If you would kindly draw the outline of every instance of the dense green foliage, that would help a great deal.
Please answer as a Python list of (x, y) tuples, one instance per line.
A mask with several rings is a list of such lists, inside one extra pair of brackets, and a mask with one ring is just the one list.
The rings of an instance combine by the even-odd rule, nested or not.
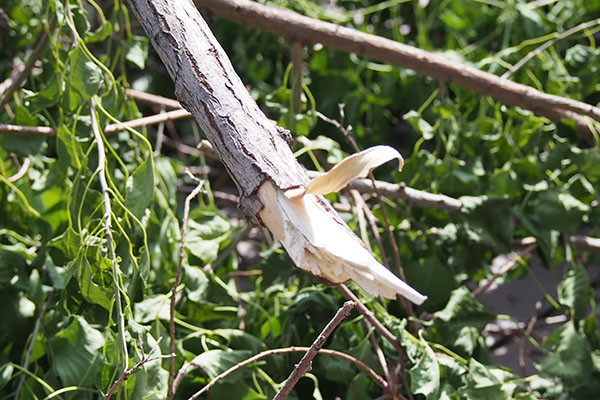
[[(101, 126), (158, 112), (123, 94), (127, 86), (173, 98), (173, 85), (138, 24), (121, 1), (4, 0), (0, 6), (8, 18), (8, 27), (1, 28), (0, 80), (7, 79), (15, 65), (23, 65), (44, 31), (49, 33), (48, 45), (25, 82), (0, 112), (1, 123), (57, 128), (56, 136), (0, 135), (0, 398), (30, 399), (82, 399), (103, 397), (123, 372), (120, 360), (125, 355), (129, 369), (154, 348), (153, 356), (169, 354), (169, 302), (179, 262), (184, 198), (197, 183), (184, 173), (185, 166), (199, 166), (204, 192), (192, 201), (176, 316), (175, 371), (192, 359), (196, 365), (182, 381), (175, 398), (187, 398), (229, 367), (266, 349), (309, 345), (343, 302), (342, 294), (296, 269), (282, 249), (265, 241), (257, 230), (250, 230), (229, 203), (216, 200), (213, 191), (231, 189), (220, 164), (192, 151), (181, 152), (183, 143), (194, 147), (203, 135), (191, 121), (168, 124), (160, 151), (155, 127), (101, 135), (106, 161), (104, 170), (99, 169), (99, 142), (92, 131), (93, 115)], [(377, 178), (461, 199), (459, 214), (390, 200), (385, 205), (408, 281), (430, 299), (414, 311), (422, 330), (411, 329), (399, 302), (371, 298), (354, 285), (349, 286), (406, 348), (408, 387), (416, 399), (598, 398), (600, 391), (600, 334), (594, 282), (588, 273), (599, 257), (572, 246), (570, 235), (599, 236), (600, 148), (582, 140), (571, 121), (552, 122), (535, 114), (407, 70), (309, 44), (305, 53), (303, 112), (295, 115), (288, 41), (214, 17), (209, 23), (250, 91), (272, 120), (313, 141), (309, 149), (296, 144), (301, 162), (311, 169), (327, 168), (352, 149), (337, 128), (317, 118), (315, 110), (349, 125), (360, 147), (389, 143), (403, 152), (406, 162), (402, 173), (383, 168)], [(600, 17), (599, 0), (471, 1), (341, 0), (326, 6), (315, 0), (275, 0), (267, 4), (291, 8), (303, 14), (398, 40), (499, 75), (540, 45), (580, 23)], [(542, 352), (536, 375), (523, 377), (493, 362), (483, 331), (493, 320), (513, 318), (486, 310), (466, 286), (492, 278), (494, 257), (511, 251), (514, 240), (534, 236), (538, 249), (497, 281), (501, 284), (532, 275), (531, 259), (541, 260), (545, 268), (565, 271), (557, 288), (546, 288), (543, 304), (552, 316), (566, 316), (547, 338), (534, 337), (523, 329), (519, 331)], [(528, 62), (511, 79), (550, 93), (597, 104), (600, 99), (600, 24), (562, 39)], [(289, 398), (376, 398), (382, 391), (367, 374), (348, 362), (321, 354)], [(273, 355), (238, 371), (211, 389), (211, 399), (270, 399), (301, 355)], [(384, 375), (362, 316), (355, 311), (336, 331), (325, 347), (352, 355)], [(164, 358), (147, 363), (121, 384), (115, 399), (165, 398), (170, 359)], [(361, 231), (356, 214), (343, 213), (350, 226), (382, 257), (371, 231)], [(107, 179), (112, 221), (111, 235), (107, 235), (101, 175)], [(386, 340), (377, 337), (391, 367), (401, 357)], [(238, 243), (250, 243), (261, 251), (254, 261)], [(379, 202), (367, 199), (374, 216), (382, 220)], [(391, 260), (392, 249), (380, 224), (387, 259)], [(344, 203), (349, 196), (343, 192), (327, 198)], [(28, 162), (23, 177), (11, 179)]]

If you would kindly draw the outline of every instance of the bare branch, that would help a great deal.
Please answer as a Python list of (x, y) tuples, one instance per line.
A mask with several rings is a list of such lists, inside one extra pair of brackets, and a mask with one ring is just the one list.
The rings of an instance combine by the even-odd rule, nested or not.
[(517, 262), (530, 253), (537, 247), (537, 242), (532, 243), (526, 248), (517, 254), (509, 261), (500, 268), (489, 280), (478, 287), (472, 292), (473, 296), (477, 296), (483, 293), (488, 290), (497, 278), (505, 274), (517, 264)]
[(31, 72), (36, 62), (47, 45), (49, 37), (47, 32), (45, 30), (40, 34), (35, 47), (31, 53), (25, 66), (20, 68), (15, 68), (9, 77), (0, 84), (0, 108), (4, 106), (10, 99), (15, 91), (20, 88)]
[[(278, 354), (298, 352), (306, 352), (311, 348), (307, 347), (299, 347), (293, 346), (291, 347), (267, 350), (237, 364), (215, 377), (212, 381), (188, 399), (193, 400), (199, 398), (202, 394), (206, 393), (218, 382), (232, 373), (244, 367), (268, 356)], [(338, 357), (347, 360), (363, 370), (373, 379), (375, 383), (383, 389), (387, 389), (387, 384), (385, 380), (363, 362), (345, 353), (339, 351), (327, 349), (322, 349), (317, 353)], [(181, 382), (192, 366), (201, 367), (193, 362), (188, 362), (183, 365), (179, 372), (175, 381), (175, 389), (176, 391)]]
[[(51, 302), (54, 294), (55, 289), (52, 288), (36, 321), (30, 340), (23, 366), (23, 370), (28, 370), (31, 354), (33, 353), (35, 341), (46, 313)], [(26, 380), (27, 374), (22, 374), (19, 381), (15, 394), (15, 399), (20, 399), (20, 393)]]
[(121, 123), (108, 125), (103, 131), (108, 134), (125, 130), (128, 128), (136, 128), (144, 126), (155, 125), (165, 121), (192, 117), (191, 115), (185, 108), (162, 113), (160, 113), (155, 115), (144, 117)]
[(162, 338), (159, 338), (156, 344), (147, 355), (142, 352), (142, 359), (131, 368), (132, 369), (125, 370), (118, 380), (114, 382), (110, 389), (105, 397), (105, 400), (109, 400), (116, 391), (121, 384), (125, 381), (134, 373), (145, 364), (159, 359), (169, 357), (172, 359), (173, 354), (164, 356), (151, 357), (153, 353), (157, 350), (160, 342)]
[(301, 360), (296, 366), (288, 378), (273, 399), (274, 400), (282, 400), (286, 398), (297, 382), (303, 375), (311, 370), (311, 361), (321, 349), (325, 342), (339, 323), (349, 315), (351, 311), (356, 305), (356, 303), (352, 301), (346, 301), (329, 322), (313, 343)]
[(414, 70), (425, 75), (431, 76), (443, 82), (453, 83), (478, 93), (490, 96), (508, 104), (521, 107), (553, 120), (564, 118), (575, 118), (578, 129), (587, 140), (594, 141), (584, 117), (588, 116), (600, 122), (600, 109), (592, 105), (559, 96), (546, 94), (528, 86), (511, 81), (481, 70), (446, 59), (438, 55), (382, 37), (326, 22), (303, 16), (290, 10), (278, 9), (247, 0), (203, 0), (197, 2), (199, 7), (209, 9), (217, 15), (251, 27), (263, 30), (289, 39), (317, 43)]
[(51, 136), (56, 135), (57, 131), (56, 129), (51, 127), (33, 126), (25, 126), (5, 124), (0, 123), (0, 134), (17, 134), (26, 135), (47, 136)]
[(149, 103), (167, 107), (168, 108), (179, 109), (183, 108), (181, 104), (176, 100), (158, 95), (132, 89), (125, 89), (125, 93), (135, 99), (138, 100)]

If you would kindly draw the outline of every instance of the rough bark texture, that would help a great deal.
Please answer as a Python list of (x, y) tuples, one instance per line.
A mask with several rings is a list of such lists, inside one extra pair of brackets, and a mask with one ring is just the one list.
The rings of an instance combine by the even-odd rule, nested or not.
[(432, 53), (382, 37), (310, 18), (288, 10), (269, 7), (247, 0), (197, 0), (198, 6), (209, 10), (219, 16), (296, 41), (314, 42), (403, 67), (409, 68), (442, 81), (453, 83), (481, 94), (488, 95), (509, 104), (531, 110), (537, 114), (555, 120), (562, 118), (574, 118), (580, 131), (590, 138), (590, 132), (583, 117), (585, 115), (600, 121), (600, 109), (589, 104), (559, 96), (546, 94), (528, 86), (511, 81), (473, 67), (454, 62)]
[(226, 54), (213, 35), (193, 3), (189, 0), (130, 0), (129, 4), (139, 20), (168, 71), (175, 84), (175, 94), (183, 106), (190, 111), (218, 152), (226, 168), (238, 187), (240, 194), (240, 207), (244, 216), (252, 223), (256, 223), (256, 213), (263, 207), (254, 194), (265, 179), (270, 179), (280, 190), (305, 184), (308, 180), (305, 171), (295, 159), (286, 139), (286, 134), (264, 115), (243, 85)]

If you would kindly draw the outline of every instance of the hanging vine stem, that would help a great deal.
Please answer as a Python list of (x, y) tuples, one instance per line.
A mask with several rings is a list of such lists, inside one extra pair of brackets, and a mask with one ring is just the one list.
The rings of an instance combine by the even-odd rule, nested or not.
[(125, 334), (125, 320), (122, 307), (121, 291), (119, 282), (120, 280), (120, 273), (114, 247), (111, 222), (112, 214), (109, 192), (109, 188), (107, 183), (105, 170), (106, 164), (105, 152), (103, 138), (99, 128), (96, 112), (94, 99), (90, 99), (90, 112), (92, 129), (98, 152), (98, 165), (97, 172), (100, 182), (104, 206), (104, 226), (113, 277), (115, 294), (119, 349), (121, 360), (121, 367), (123, 371), (127, 370), (128, 355)]
[[(169, 323), (170, 341), (169, 345), (171, 354), (174, 354), (175, 350), (175, 310), (177, 299), (177, 289), (181, 280), (183, 265), (185, 254), (185, 241), (187, 234), (188, 219), (189, 215), (191, 201), (201, 192), (205, 182), (195, 178), (187, 169), (186, 173), (199, 183), (194, 190), (186, 197), (184, 205), (184, 211), (182, 219), (182, 227), (179, 260), (175, 281), (173, 285), (170, 306), (170, 319)], [(174, 357), (171, 357), (169, 361), (169, 369), (168, 392), (167, 399), (172, 399), (174, 395), (174, 390), (173, 386), (175, 370), (174, 369)]]

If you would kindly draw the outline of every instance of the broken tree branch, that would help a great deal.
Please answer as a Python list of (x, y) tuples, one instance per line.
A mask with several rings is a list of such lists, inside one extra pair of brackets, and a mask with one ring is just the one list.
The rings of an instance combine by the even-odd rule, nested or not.
[[(399, 293), (419, 305), (427, 298), (417, 292), (379, 263), (348, 227), (327, 201), (317, 192), (307, 193), (308, 179), (305, 170), (296, 160), (290, 148), (290, 134), (265, 116), (245, 87), (224, 51), (192, 2), (173, 2), (165, 0), (130, 0), (130, 5), (147, 34), (175, 84), (175, 93), (182, 105), (190, 111), (216, 150), (240, 194), (239, 206), (243, 215), (251, 224), (264, 224), (282, 244), (297, 266), (331, 282), (336, 283), (354, 280), (371, 294), (395, 299)], [(391, 149), (384, 151), (388, 156)]]
[(578, 101), (559, 96), (547, 94), (528, 86), (510, 81), (484, 71), (446, 59), (438, 55), (382, 37), (300, 15), (292, 11), (273, 8), (248, 0), (202, 0), (197, 6), (210, 10), (218, 16), (255, 28), (294, 40), (320, 43), (333, 48), (357, 54), (413, 70), (445, 82), (453, 83), (481, 94), (487, 95), (511, 105), (521, 107), (553, 120), (565, 118), (574, 118), (579, 130), (587, 140), (592, 140), (591, 133), (583, 116), (588, 116), (600, 122), (600, 108)]

